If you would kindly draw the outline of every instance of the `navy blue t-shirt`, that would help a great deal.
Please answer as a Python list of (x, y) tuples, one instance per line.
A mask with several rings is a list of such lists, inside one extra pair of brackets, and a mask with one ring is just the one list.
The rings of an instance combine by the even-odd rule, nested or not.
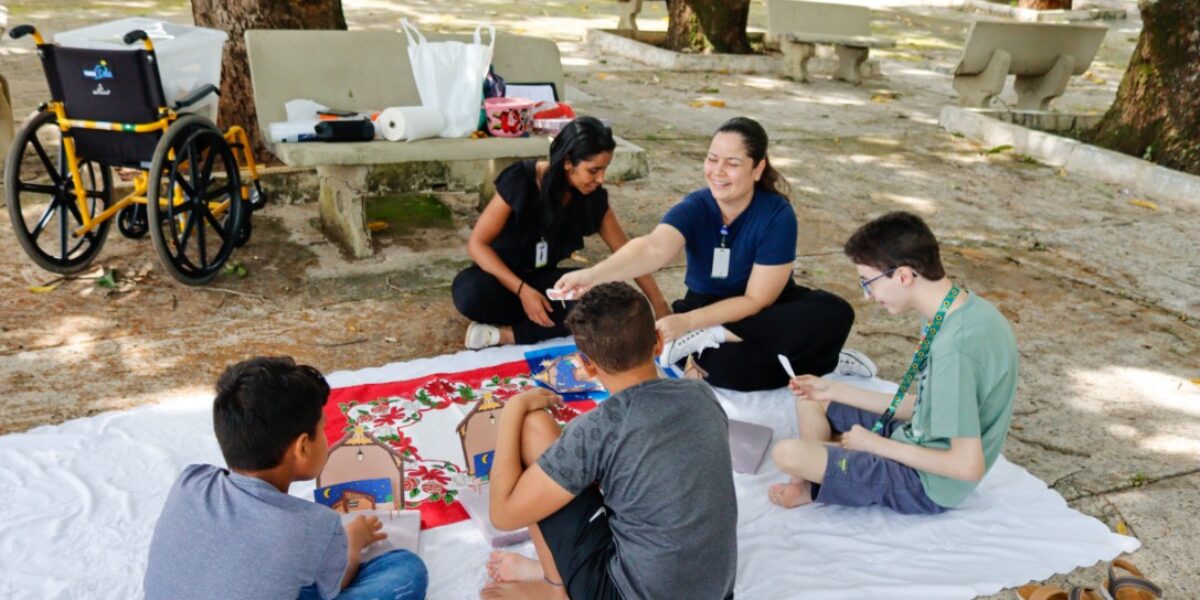
[(688, 289), (697, 293), (721, 297), (744, 295), (754, 263), (767, 266), (793, 263), (796, 257), (797, 221), (793, 207), (784, 196), (756, 189), (749, 205), (728, 227), (726, 246), (731, 249), (728, 277), (721, 279), (711, 277), (714, 251), (721, 243), (722, 216), (716, 201), (707, 187), (690, 194), (666, 213), (661, 222), (677, 229), (684, 236), (687, 259), (685, 282)]

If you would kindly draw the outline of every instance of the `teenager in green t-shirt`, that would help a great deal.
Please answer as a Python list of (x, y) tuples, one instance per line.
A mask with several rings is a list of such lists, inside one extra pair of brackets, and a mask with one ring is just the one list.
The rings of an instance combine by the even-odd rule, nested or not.
[(1017, 377), (1017, 351), (1011, 327), (994, 305), (953, 283), (944, 273), (937, 241), (926, 224), (914, 214), (894, 211), (862, 226), (848, 240), (843, 251), (855, 263), (865, 295), (893, 313), (916, 312), (922, 316), (927, 330), (896, 395), (868, 391), (843, 382), (807, 375), (793, 379), (789, 385), (795, 393), (800, 439), (780, 441), (771, 452), (779, 469), (792, 476), (789, 483), (772, 486), (768, 494), (773, 503), (789, 508), (813, 502), (853, 506), (882, 505), (906, 514), (935, 514), (958, 505), (972, 492), (1000, 454), (1010, 424)]

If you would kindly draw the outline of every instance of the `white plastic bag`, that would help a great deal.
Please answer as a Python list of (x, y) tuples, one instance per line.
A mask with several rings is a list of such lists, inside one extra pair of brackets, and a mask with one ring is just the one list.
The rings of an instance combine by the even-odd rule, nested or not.
[(440, 138), (463, 138), (478, 128), (483, 82), (491, 63), (495, 41), (495, 29), (487, 24), (491, 42), (485, 46), (481, 40), (482, 25), (476, 28), (472, 44), (454, 41), (430, 42), (406, 20), (402, 19), (401, 24), (408, 40), (408, 51), (414, 77), (423, 106), (436, 108), (443, 113), (444, 125)]

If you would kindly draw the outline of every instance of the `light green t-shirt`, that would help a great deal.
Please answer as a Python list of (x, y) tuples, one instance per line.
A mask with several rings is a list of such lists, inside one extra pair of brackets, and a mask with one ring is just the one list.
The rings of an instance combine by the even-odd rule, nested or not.
[[(1008, 322), (993, 304), (971, 293), (960, 307), (947, 315), (933, 342), (919, 379), (917, 400), (912, 421), (894, 430), (892, 439), (925, 447), (947, 449), (951, 438), (981, 438), (986, 468), (990, 469), (1001, 452), (1010, 425), (1017, 381), (1018, 356), (1014, 334)], [(944, 507), (958, 506), (978, 484), (919, 471), (924, 490), (933, 501)]]

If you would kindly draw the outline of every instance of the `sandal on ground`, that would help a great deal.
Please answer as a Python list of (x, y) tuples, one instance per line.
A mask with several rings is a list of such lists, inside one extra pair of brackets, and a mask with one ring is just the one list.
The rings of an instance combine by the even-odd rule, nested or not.
[[(1103, 583), (1103, 591), (1107, 600), (1152, 600), (1162, 598), (1163, 591), (1160, 587), (1146, 579), (1139, 569), (1124, 559), (1116, 559), (1109, 564), (1107, 577)], [(1118, 578), (1114, 569), (1120, 569), (1130, 574)]]
[(1104, 600), (1104, 596), (1094, 588), (1077, 586), (1073, 588), (1068, 592), (1057, 587), (1038, 584), (1028, 584), (1017, 589), (1017, 595), (1020, 600)]

